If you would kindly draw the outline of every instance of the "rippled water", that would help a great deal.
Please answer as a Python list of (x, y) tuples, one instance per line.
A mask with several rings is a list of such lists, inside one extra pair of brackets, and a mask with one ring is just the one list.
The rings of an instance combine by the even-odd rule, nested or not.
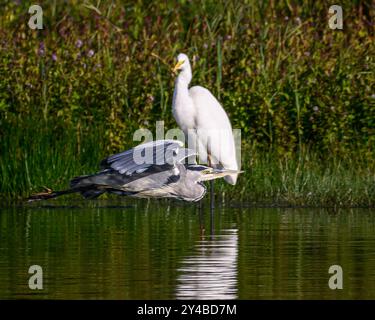
[[(0, 298), (111, 299), (338, 299), (375, 298), (375, 211), (363, 209), (333, 211), (328, 209), (291, 209), (224, 207), (216, 207), (213, 219), (204, 207), (179, 202), (153, 201), (127, 201), (117, 202), (95, 201), (64, 203), (53, 201), (0, 209)], [(40, 265), (43, 270), (43, 290), (31, 290), (28, 286), (29, 277), (28, 270), (31, 265)], [(331, 290), (328, 286), (329, 275), (328, 270), (331, 265), (340, 265), (343, 270), (343, 290)]]
[(220, 235), (215, 235), (204, 237), (195, 243), (195, 253), (184, 258), (181, 263), (183, 265), (178, 269), (179, 275), (177, 279), (178, 283), (176, 293), (176, 298), (181, 299), (234, 299), (238, 298), (237, 286), (238, 268), (237, 264), (238, 258), (238, 240), (237, 229), (223, 229)]

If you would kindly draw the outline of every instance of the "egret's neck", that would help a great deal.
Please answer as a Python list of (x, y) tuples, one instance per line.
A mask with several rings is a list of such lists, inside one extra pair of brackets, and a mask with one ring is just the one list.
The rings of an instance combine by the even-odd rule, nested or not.
[(192, 99), (189, 94), (189, 84), (191, 80), (191, 71), (189, 67), (189, 70), (182, 70), (176, 79), (175, 84), (172, 107), (173, 113), (176, 120), (181, 129), (185, 132), (194, 124), (194, 105)]
[(191, 70), (192, 69), (189, 68), (182, 70), (177, 77), (175, 81), (174, 96), (173, 95), (174, 104), (175, 106), (182, 105), (187, 102), (190, 99), (189, 94), (189, 90), (188, 92), (190, 82), (192, 78)]
[(192, 79), (192, 73), (190, 65), (188, 65), (180, 72), (176, 79), (175, 84), (176, 88), (179, 87), (187, 89)]

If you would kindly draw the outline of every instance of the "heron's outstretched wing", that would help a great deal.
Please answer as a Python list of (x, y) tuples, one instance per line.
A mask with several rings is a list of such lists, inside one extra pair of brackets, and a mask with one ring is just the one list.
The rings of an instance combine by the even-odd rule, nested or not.
[(101, 162), (101, 169), (112, 169), (118, 172), (129, 176), (135, 173), (139, 174), (147, 170), (152, 167), (156, 169), (161, 167), (165, 170), (175, 167), (176, 163), (182, 163), (185, 159), (189, 159), (190, 163), (192, 158), (195, 159), (196, 154), (192, 149), (183, 148), (183, 143), (176, 140), (156, 140), (158, 141), (153, 141), (139, 145), (129, 150), (108, 157)]

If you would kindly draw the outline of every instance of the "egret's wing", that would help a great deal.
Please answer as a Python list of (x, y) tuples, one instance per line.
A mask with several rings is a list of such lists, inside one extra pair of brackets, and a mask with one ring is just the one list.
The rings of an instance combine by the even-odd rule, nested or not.
[(164, 170), (169, 169), (174, 167), (176, 163), (180, 163), (185, 159), (194, 155), (193, 151), (188, 149), (182, 148), (183, 144), (182, 142), (175, 140), (159, 140), (141, 144), (136, 147), (118, 154), (110, 156), (101, 162), (101, 169), (111, 169), (115, 170), (121, 174), (130, 175), (135, 173), (139, 174), (149, 169), (151, 172), (158, 171), (162, 166)]
[[(237, 162), (235, 141), (231, 124), (227, 114), (219, 102), (212, 94), (209, 90), (199, 86), (195, 86), (189, 89), (189, 94), (193, 101), (197, 114), (195, 119), (196, 123), (196, 132), (198, 143), (198, 150), (200, 163), (207, 163), (212, 167), (218, 169), (222, 168), (229, 169), (236, 171), (239, 167)], [(224, 179), (231, 184), (236, 184), (237, 173), (227, 175)]]

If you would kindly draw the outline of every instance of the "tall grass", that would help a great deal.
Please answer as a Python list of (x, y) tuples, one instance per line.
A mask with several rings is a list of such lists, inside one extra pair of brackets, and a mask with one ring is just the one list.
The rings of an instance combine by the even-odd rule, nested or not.
[[(296, 157), (291, 158), (279, 156), (273, 152), (267, 153), (249, 149), (245, 151), (246, 158), (244, 162), (247, 163), (245, 171), (239, 180), (239, 184), (236, 188), (234, 198), (241, 198), (252, 204), (263, 205), (306, 206), (327, 206), (331, 207), (340, 206), (354, 206), (372, 207), (375, 203), (375, 172), (374, 163), (369, 163), (359, 158), (341, 158), (328, 156), (323, 157), (304, 147)], [(234, 196), (229, 193), (228, 199)], [(223, 186), (222, 193), (227, 189)]]
[(6, 1), (0, 13), (0, 191), (2, 198), (20, 197), (45, 186), (56, 188), (64, 187), (71, 176), (95, 171), (99, 160), (106, 155), (133, 146), (132, 133), (141, 126), (154, 130), (156, 120), (164, 120), (168, 128), (176, 126), (170, 110), (174, 79), (167, 64), (173, 64), (176, 53), (185, 52), (191, 57), (193, 68), (193, 83), (206, 86), (219, 98), (230, 117), (234, 128), (242, 129), (242, 166), (245, 171), (235, 188), (222, 183), (219, 190), (224, 199), (244, 199), (258, 203), (270, 203), (322, 205), (374, 205), (375, 121), (375, 87), (374, 4), (364, 1), (341, 1), (344, 11), (344, 31), (328, 28), (328, 6), (325, 1), (206, 1), (150, 2), (98, 1), (92, 4), (71, 0), (66, 3), (55, 1), (42, 1), (44, 16), (44, 30), (28, 29), (28, 8), (33, 1)]
[[(250, 146), (244, 143), (242, 151), (242, 161), (244, 173), (240, 175), (237, 186), (228, 186), (224, 181), (215, 184), (220, 201), (234, 204), (240, 201), (250, 205), (271, 206), (296, 206), (371, 207), (375, 205), (375, 163), (366, 161), (360, 158), (339, 158), (335, 156), (322, 156), (304, 147), (296, 157), (281, 156), (275, 151), (265, 152), (252, 145)], [(7, 131), (2, 140), (2, 155), (0, 159), (0, 167), (1, 177), (0, 182), (1, 198), (8, 201), (21, 200), (33, 192), (40, 191), (45, 187), (57, 190), (66, 188), (71, 178), (78, 175), (94, 173), (99, 169), (98, 164), (108, 153), (102, 138), (105, 132), (104, 128), (97, 127), (84, 131), (81, 126), (66, 128), (49, 127), (48, 123), (31, 121), (27, 123), (20, 123), (18, 127), (1, 127)], [(134, 144), (129, 140), (129, 148)]]
[(77, 174), (95, 172), (98, 168), (98, 161), (104, 156), (100, 136), (104, 136), (104, 131), (97, 127), (93, 132), (87, 133), (78, 125), (74, 128), (52, 127), (47, 123), (42, 121), (38, 122), (29, 120), (25, 123), (21, 122), (16, 127), (7, 127), (4, 123), (2, 127), (5, 133), (1, 141), (1, 151), (0, 168), (1, 176), (0, 183), (1, 197), (21, 199), (35, 190), (39, 190), (43, 187), (66, 188), (70, 179)]

